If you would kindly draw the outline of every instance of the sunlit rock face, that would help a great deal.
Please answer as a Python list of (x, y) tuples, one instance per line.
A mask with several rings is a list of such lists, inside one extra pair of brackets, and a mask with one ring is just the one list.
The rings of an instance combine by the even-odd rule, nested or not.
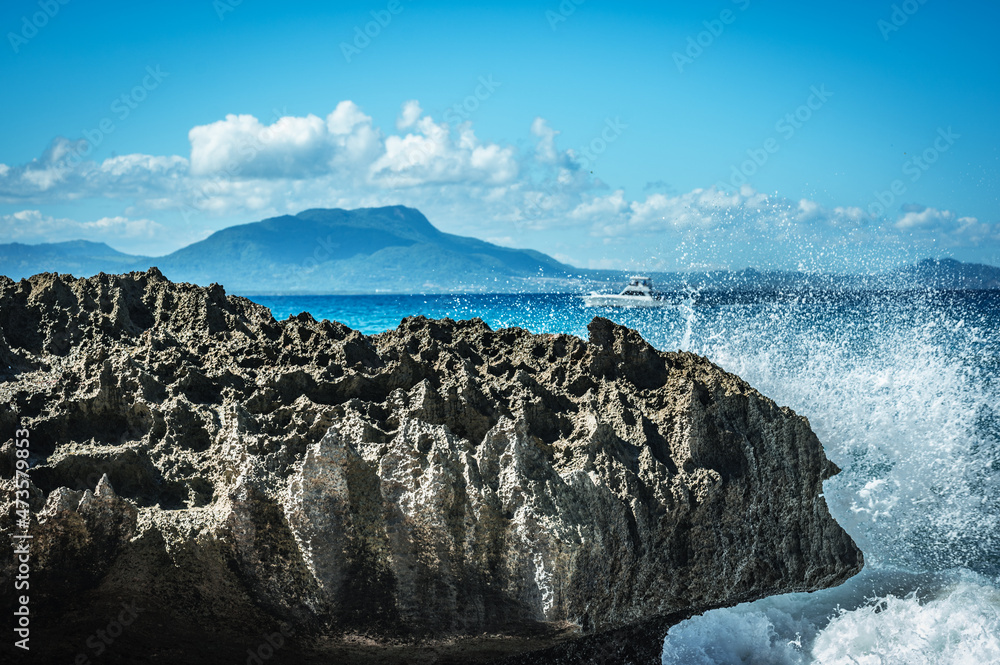
[[(285, 653), (350, 662), (558, 662), (559, 658), (607, 662), (655, 662), (666, 626), (693, 613), (784, 592), (814, 590), (839, 583), (862, 568), (862, 554), (831, 517), (822, 497), (822, 481), (837, 472), (805, 420), (698, 355), (658, 352), (633, 331), (596, 317), (588, 341), (566, 335), (534, 335), (521, 329), (491, 330), (482, 322), (407, 318), (394, 330), (371, 337), (305, 314), (276, 323), (265, 308), (212, 287), (170, 283), (155, 271), (82, 279), (46, 274), (16, 283), (0, 277), (0, 434), (4, 499), (0, 569), (11, 575), (15, 428), (31, 432), (31, 530), (39, 534), (33, 580), (39, 610), (62, 621), (70, 645), (50, 644), (53, 653), (74, 653), (73, 636), (83, 641), (104, 607), (141, 597), (144, 613), (118, 643), (128, 653), (145, 654), (169, 640), (189, 662), (241, 654), (280, 624), (295, 635), (282, 641)], [(213, 634), (210, 647), (196, 636)]]

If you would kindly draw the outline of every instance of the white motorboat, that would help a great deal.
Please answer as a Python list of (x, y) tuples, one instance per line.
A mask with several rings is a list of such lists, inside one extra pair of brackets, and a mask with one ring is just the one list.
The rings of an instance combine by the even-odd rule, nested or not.
[(661, 293), (654, 291), (650, 277), (642, 276), (631, 276), (627, 286), (618, 294), (601, 294), (594, 292), (582, 297), (586, 307), (662, 307), (670, 304)]

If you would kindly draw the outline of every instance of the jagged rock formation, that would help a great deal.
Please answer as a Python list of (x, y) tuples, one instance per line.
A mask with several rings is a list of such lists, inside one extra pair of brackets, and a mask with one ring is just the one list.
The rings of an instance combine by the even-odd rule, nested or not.
[(861, 569), (861, 553), (827, 512), (821, 482), (836, 472), (806, 421), (698, 355), (657, 352), (635, 332), (598, 317), (590, 324), (590, 340), (511, 329), (492, 331), (482, 322), (406, 318), (396, 330), (371, 337), (305, 314), (276, 323), (265, 308), (212, 288), (172, 283), (154, 270), (83, 280), (46, 273), (17, 283), (0, 276), (0, 475), (3, 479), (0, 570), (12, 575), (14, 430), (30, 431), (33, 554), (32, 603), (64, 631), (58, 654), (87, 653), (87, 635), (120, 603), (141, 599), (142, 614), (104, 656), (136, 662), (247, 657), (280, 625), (295, 633), (278, 650), (296, 662), (485, 662), (505, 655), (509, 662), (656, 662), (666, 625), (692, 613), (783, 592), (811, 590), (837, 584)]

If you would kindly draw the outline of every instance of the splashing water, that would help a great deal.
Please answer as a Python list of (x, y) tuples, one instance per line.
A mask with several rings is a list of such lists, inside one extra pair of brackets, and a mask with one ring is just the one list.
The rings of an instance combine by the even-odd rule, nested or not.
[[(808, 417), (831, 459), (845, 470), (825, 484), (825, 496), (833, 514), (866, 553), (867, 571), (839, 589), (767, 599), (739, 607), (707, 613), (672, 628), (665, 641), (663, 663), (812, 663), (823, 664), (1000, 663), (1000, 598), (997, 594), (1000, 548), (1000, 294), (870, 294), (817, 302), (776, 302), (724, 308), (707, 316), (689, 349), (706, 355), (777, 401)], [(726, 646), (741, 642), (720, 637), (725, 630), (742, 637), (745, 647), (735, 651)]]
[(846, 470), (826, 484), (826, 497), (832, 512), (863, 548), (869, 565), (907, 566), (922, 571), (962, 566), (993, 574), (1000, 573), (1000, 439), (997, 426), (1000, 404), (996, 370), (1000, 351), (996, 303), (986, 313), (964, 301), (942, 301), (923, 295), (904, 303), (887, 296), (869, 296), (865, 302), (787, 306), (773, 303), (750, 309), (741, 306), (705, 322), (705, 328), (691, 348), (741, 376), (765, 394), (807, 416), (825, 446), (829, 458)]
[(831, 512), (865, 552), (867, 570), (839, 588), (767, 599), (695, 617), (672, 628), (664, 641), (663, 663), (841, 664), (999, 663), (1000, 513), (1000, 292), (988, 292), (910, 292), (814, 294), (749, 293), (724, 295), (689, 292), (675, 294), (677, 306), (653, 310), (587, 310), (572, 296), (408, 296), (312, 299), (311, 304), (265, 302), (280, 316), (306, 309), (318, 317), (335, 318), (370, 333), (392, 328), (405, 315), (463, 318), (482, 317), (493, 327), (521, 326), (540, 333), (569, 333), (586, 337), (586, 324), (597, 314), (634, 328), (658, 348), (691, 350), (741, 376), (765, 395), (807, 417), (830, 458), (844, 470), (823, 486)]
[[(922, 597), (918, 591), (900, 592), (907, 585), (897, 583), (891, 592), (883, 589), (880, 597), (861, 600), (852, 597), (865, 585), (855, 582), (822, 594), (795, 594), (728, 609), (716, 610), (673, 627), (664, 643), (663, 664), (730, 665), (744, 664), (777, 665), (981, 665), (1000, 662), (1000, 595), (993, 584), (966, 572), (953, 581)], [(854, 609), (834, 608), (832, 618), (827, 605), (814, 598), (819, 595), (857, 605)]]
[(853, 611), (841, 611), (818, 636), (812, 650), (813, 661), (820, 665), (878, 665), (889, 662), (905, 665), (931, 663), (942, 665), (1000, 662), (1000, 597), (994, 588), (971, 582), (959, 582), (928, 602), (921, 604), (913, 592), (903, 599), (891, 595)]

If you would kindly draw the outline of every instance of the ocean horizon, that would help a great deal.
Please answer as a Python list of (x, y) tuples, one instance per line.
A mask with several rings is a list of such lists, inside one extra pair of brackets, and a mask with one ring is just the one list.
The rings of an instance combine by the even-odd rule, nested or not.
[(10, 0), (0, 4), (2, 80), (9, 99), (0, 117), (0, 451), (0, 590), (12, 629), (0, 646), (13, 663), (327, 665), (1000, 665), (1000, 2), (514, 0), (461, 3), (432, 0), (112, 2)]

